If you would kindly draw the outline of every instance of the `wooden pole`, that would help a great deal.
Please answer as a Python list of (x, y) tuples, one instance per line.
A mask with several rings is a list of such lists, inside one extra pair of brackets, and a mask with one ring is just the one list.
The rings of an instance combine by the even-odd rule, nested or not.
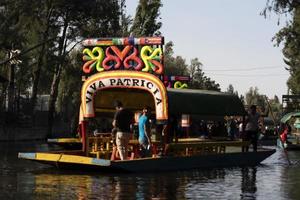
[(8, 93), (8, 110), (9, 112), (13, 112), (15, 111), (14, 107), (15, 93), (15, 81), (14, 83), (15, 75), (15, 64), (11, 64), (9, 70), (10, 70), (9, 74), (9, 78)]
[(280, 133), (279, 133), (277, 128), (276, 125), (275, 119), (272, 108), (271, 107), (270, 103), (266, 95), (265, 98), (269, 108), (269, 110), (271, 114), (272, 119), (274, 124), (276, 133), (278, 137), (278, 139), (279, 139), (284, 151), (285, 156), (289, 165), (291, 165), (291, 164), (287, 151), (284, 147), (284, 144), (280, 136)]
[(82, 149), (82, 150), (85, 154), (87, 150), (87, 143), (86, 145), (87, 141), (87, 129), (86, 131), (87, 127), (87, 123), (86, 121), (82, 121), (81, 124), (81, 129)]

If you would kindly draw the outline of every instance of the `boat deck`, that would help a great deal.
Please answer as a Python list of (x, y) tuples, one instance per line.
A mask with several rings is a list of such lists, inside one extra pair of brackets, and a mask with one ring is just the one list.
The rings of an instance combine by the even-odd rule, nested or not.
[[(163, 155), (176, 156), (189, 156), (194, 155), (213, 154), (233, 152), (242, 152), (242, 147), (248, 146), (249, 142), (238, 140), (230, 141), (232, 140), (224, 140), (227, 138), (215, 138), (211, 139), (197, 138), (179, 138), (177, 142), (172, 143), (164, 145), (159, 141), (153, 141), (152, 157), (155, 157)], [(112, 138), (109, 136), (98, 135), (98, 136), (89, 137), (87, 140), (87, 150), (84, 156), (93, 157), (114, 160), (118, 160), (119, 158), (115, 148), (114, 147), (112, 142)], [(79, 138), (60, 138), (56, 139), (48, 139), (48, 143), (61, 145), (64, 146), (74, 144), (81, 144)], [(129, 155), (130, 159), (135, 159), (139, 158), (139, 144), (138, 140), (130, 140), (129, 145), (129, 151), (132, 153)], [(79, 147), (78, 150), (82, 149), (77, 145)]]
[(112, 144), (111, 137), (88, 137), (86, 147), (87, 151), (77, 150), (67, 150), (51, 152), (19, 153), (18, 157), (21, 158), (55, 166), (61, 168), (77, 169), (82, 170), (83, 168), (87, 169), (105, 171), (128, 171), (132, 172), (149, 171), (157, 171), (174, 170), (198, 168), (224, 167), (235, 166), (243, 166), (256, 165), (269, 156), (273, 154), (275, 150), (259, 148), (257, 152), (242, 152), (242, 147), (248, 146), (250, 142), (240, 141), (227, 141), (205, 140), (198, 138), (179, 139), (177, 143), (172, 143), (164, 145), (158, 141), (153, 141), (152, 156), (140, 158), (139, 153), (139, 144), (137, 140), (130, 140), (129, 145), (129, 151), (127, 160), (120, 160), (115, 146)]
[(100, 172), (108, 171), (127, 172), (157, 171), (162, 171), (177, 170), (199, 168), (225, 167), (240, 166), (252, 166), (256, 165), (274, 153), (275, 150), (260, 149), (256, 152), (241, 152), (241, 148), (237, 147), (228, 147), (226, 153), (219, 153), (207, 152), (203, 154), (183, 155), (177, 155), (173, 156), (171, 155), (152, 157), (128, 159), (129, 160), (114, 160), (92, 157), (87, 156), (82, 152), (78, 151), (68, 152), (48, 152), (26, 153), (19, 153), (18, 157), (24, 159), (31, 160), (42, 163), (52, 165), (59, 168), (86, 170), (96, 170)]

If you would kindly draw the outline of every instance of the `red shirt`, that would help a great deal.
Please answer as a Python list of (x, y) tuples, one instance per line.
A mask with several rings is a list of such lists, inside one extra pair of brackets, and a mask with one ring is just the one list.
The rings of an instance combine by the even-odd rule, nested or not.
[(286, 142), (287, 141), (287, 137), (288, 129), (287, 128), (285, 129), (284, 130), (281, 134), (280, 136), (282, 141), (282, 142)]

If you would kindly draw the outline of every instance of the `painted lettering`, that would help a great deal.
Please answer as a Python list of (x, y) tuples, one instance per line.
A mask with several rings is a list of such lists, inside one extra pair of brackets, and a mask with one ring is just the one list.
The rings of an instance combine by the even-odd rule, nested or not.
[(156, 89), (153, 93), (155, 96), (158, 91), (159, 93), (159, 91), (156, 87)]
[(110, 79), (110, 85), (115, 85), (116, 81), (115, 79)]
[(156, 105), (159, 105), (162, 101), (162, 100), (156, 97), (155, 100), (156, 98)]
[(145, 80), (141, 80), (141, 86), (144, 87), (145, 87), (144, 82), (145, 84)]
[(88, 94), (91, 96), (93, 96), (93, 92), (92, 92), (88, 90), (87, 93)]
[(96, 90), (96, 83), (92, 83), (94, 84), (90, 85), (90, 88), (93, 88), (91, 89)]
[(124, 82), (126, 85), (126, 86), (130, 86), (131, 80), (132, 79), (126, 79), (125, 77)]
[(153, 84), (150, 82), (147, 83), (147, 88), (151, 90), (153, 88)]
[(139, 83), (139, 79), (132, 79), (132, 86), (139, 86), (138, 83)]
[(117, 81), (117, 85), (119, 85), (124, 86), (124, 85), (121, 79), (118, 79)]
[[(160, 113), (159, 118), (164, 117), (163, 111), (164, 113), (167, 109), (164, 104), (166, 103), (164, 99), (165, 97), (165, 90), (160, 91), (160, 86), (164, 87), (160, 83), (155, 80), (141, 76), (132, 76), (129, 72), (127, 76), (119, 76), (117, 72), (116, 75), (108, 77), (106, 76), (95, 77), (94, 80), (91, 80), (85, 89), (84, 103), (86, 103), (86, 110), (88, 114), (93, 114), (94, 110), (93, 107), (94, 95), (98, 90), (103, 91), (100, 89), (108, 89), (112, 87), (116, 87), (123, 88), (121, 87), (132, 88), (138, 88), (144, 90), (146, 90), (154, 96), (154, 101), (156, 112)], [(132, 101), (138, 101), (136, 98)]]
[(86, 103), (88, 103), (92, 101), (92, 99), (87, 96), (86, 97)]
[(98, 84), (98, 88), (100, 88), (105, 87), (105, 86), (102, 81), (99, 81)]

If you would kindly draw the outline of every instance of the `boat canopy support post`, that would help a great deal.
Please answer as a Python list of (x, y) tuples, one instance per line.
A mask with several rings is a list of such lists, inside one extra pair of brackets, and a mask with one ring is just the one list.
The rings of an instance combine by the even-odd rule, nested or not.
[(86, 132), (87, 134), (86, 128), (87, 130), (87, 124), (88, 122), (84, 120), (85, 121), (81, 121), (81, 128), (82, 144), (82, 150), (85, 154), (87, 150), (87, 143), (86, 145), (87, 140), (87, 136)]

